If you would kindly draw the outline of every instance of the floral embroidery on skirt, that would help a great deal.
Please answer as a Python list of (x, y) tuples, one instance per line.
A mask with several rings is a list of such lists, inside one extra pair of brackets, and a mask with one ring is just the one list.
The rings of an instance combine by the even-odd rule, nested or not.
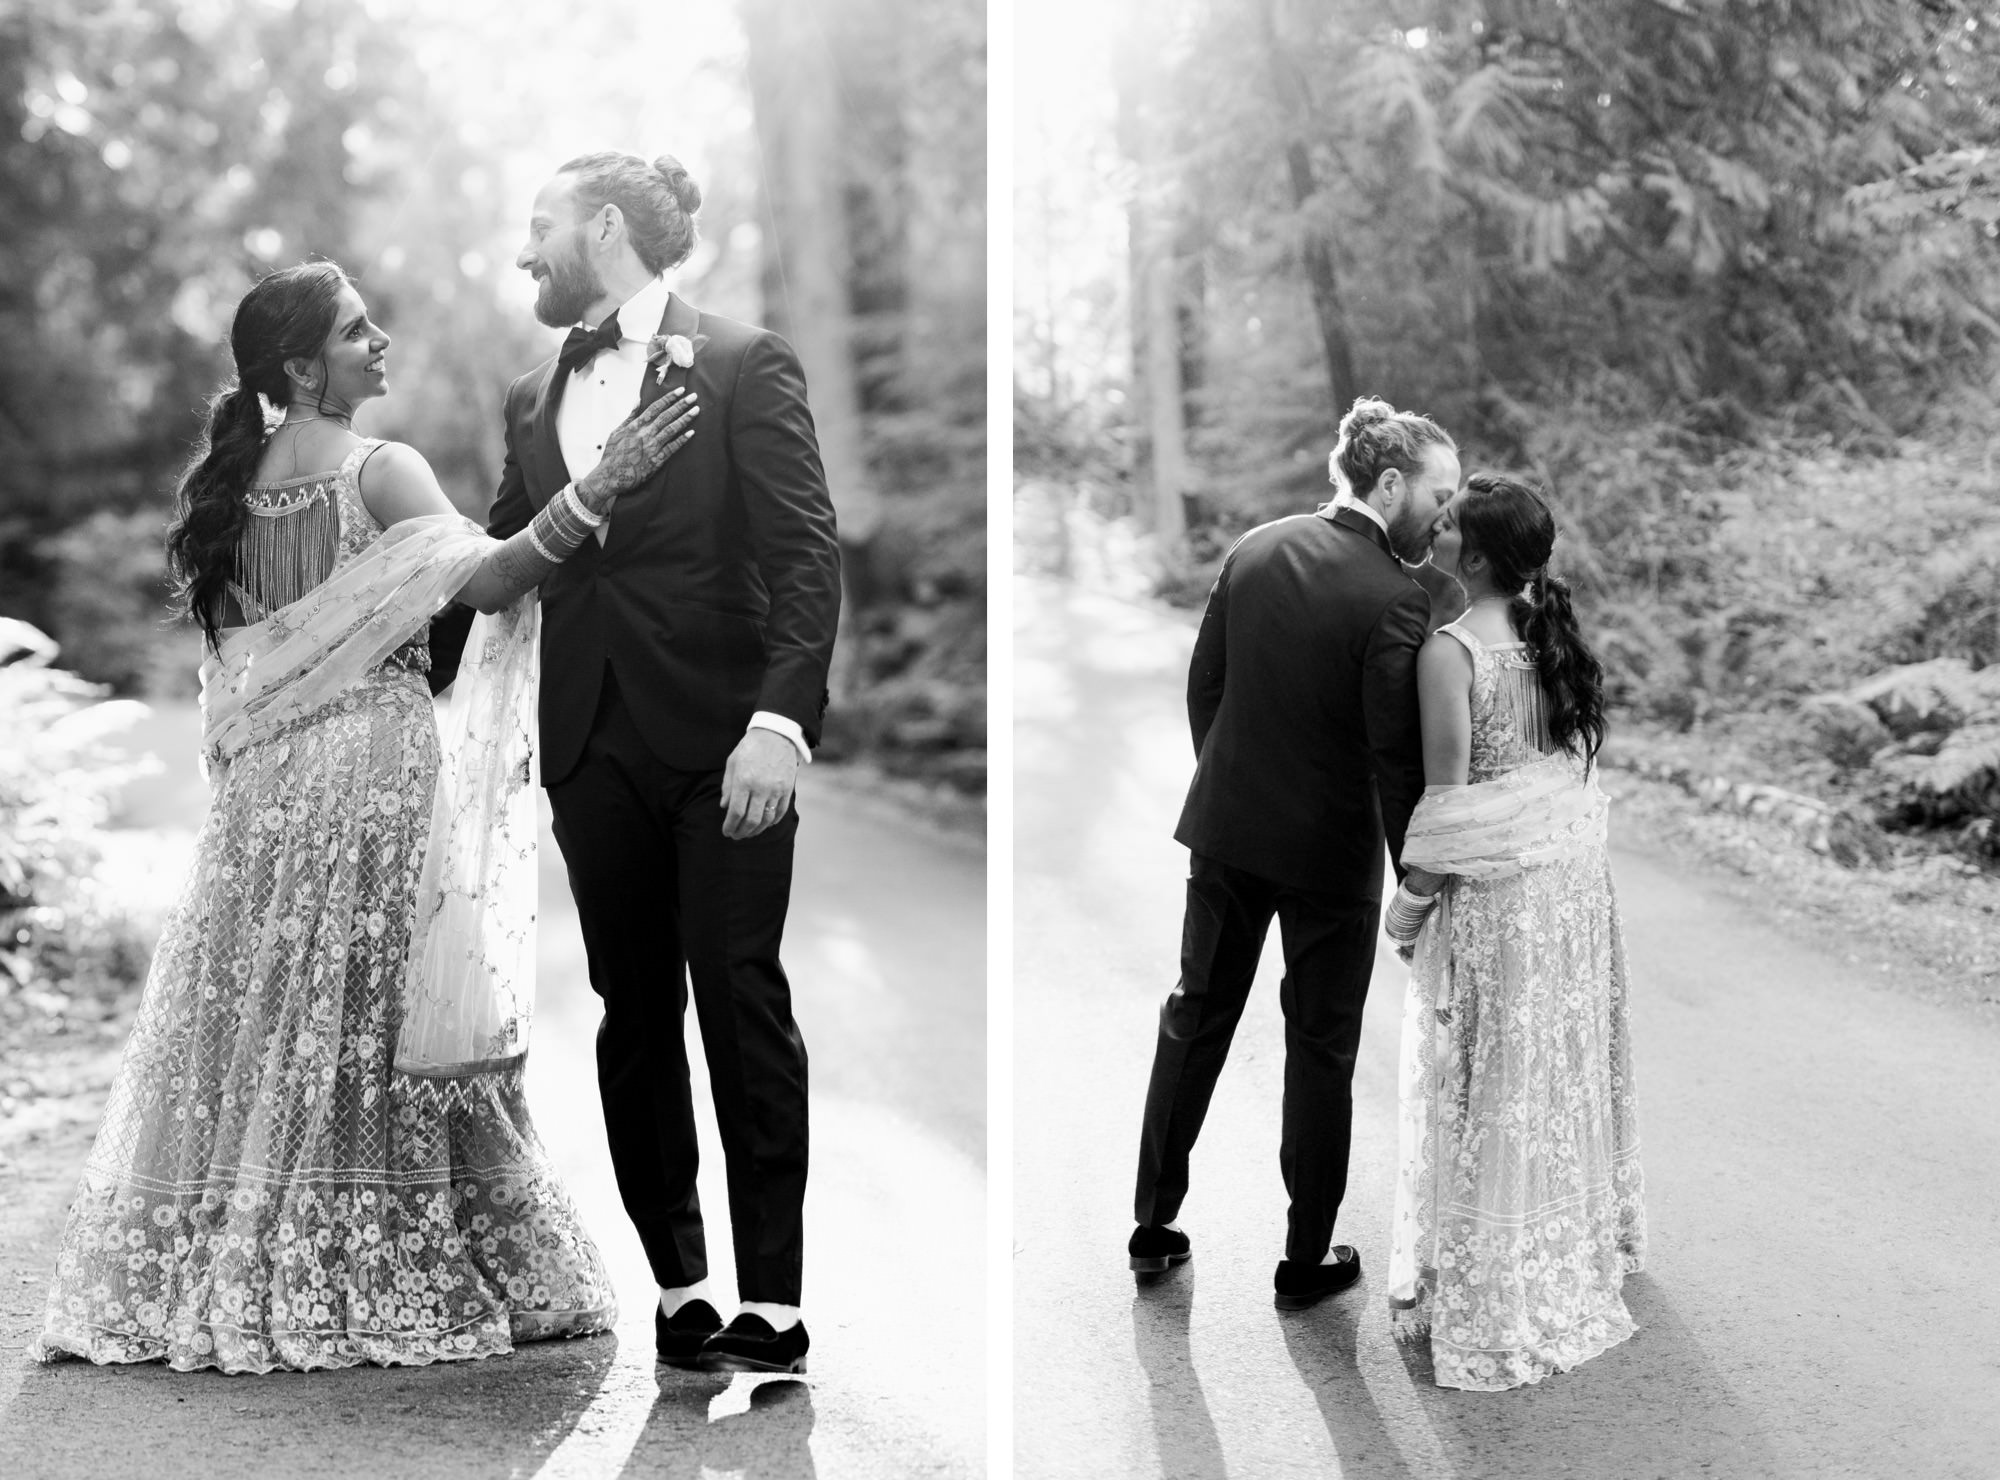
[(389, 663), (316, 713), (246, 749), (212, 773), (213, 803), (196, 845), (194, 872), (163, 933), (105, 1117), (65, 1225), (38, 1355), (251, 1372), (476, 1358), (509, 1350), (514, 1340), (609, 1330), (616, 1316), (607, 1272), (529, 1121), (520, 1067), (458, 1079), (421, 1079), (392, 1071), (401, 986), (439, 759), (428, 689), (419, 674)]

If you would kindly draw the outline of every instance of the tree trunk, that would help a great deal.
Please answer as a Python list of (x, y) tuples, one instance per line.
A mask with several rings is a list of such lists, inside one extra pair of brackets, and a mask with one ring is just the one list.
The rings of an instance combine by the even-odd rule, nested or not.
[(1286, 122), (1285, 156), (1294, 203), (1300, 214), (1303, 234), (1302, 255), (1325, 355), (1334, 419), (1343, 416), (1360, 393), (1353, 358), (1351, 334), (1341, 299), (1328, 227), (1314, 204), (1319, 188), (1312, 165), (1309, 144), (1311, 133), (1310, 101), (1305, 82), (1279, 37), (1275, 0), (1258, 0), (1258, 18), (1277, 100)]
[(1164, 541), (1177, 541), (1185, 535), (1184, 496), (1190, 486), (1183, 394), (1177, 262), (1165, 234), (1155, 230), (1150, 233), (1143, 266), (1144, 339), (1143, 356), (1152, 475), (1151, 528)]
[(1122, 149), (1135, 166), (1135, 182), (1127, 204), (1134, 448), (1134, 483), (1140, 492), (1135, 513), (1164, 542), (1178, 542), (1185, 534), (1184, 496), (1190, 485), (1182, 379), (1179, 274), (1172, 207), (1167, 192), (1169, 177), (1161, 148), (1157, 34), (1147, 26), (1145, 13), (1135, 9), (1129, 16), (1116, 66), (1119, 95), (1119, 135)]
[(850, 257), (842, 200), (845, 130), (833, 50), (827, 43), (834, 0), (745, 0), (740, 10), (748, 44), (748, 73), (760, 153), (766, 322), (792, 342), (804, 369), (822, 461), (837, 511), (843, 555), (843, 599), (831, 686), (837, 697), (852, 691), (856, 653), (852, 624), (859, 592), (865, 592), (870, 548), (882, 522), (882, 502), (865, 460), (849, 291)]

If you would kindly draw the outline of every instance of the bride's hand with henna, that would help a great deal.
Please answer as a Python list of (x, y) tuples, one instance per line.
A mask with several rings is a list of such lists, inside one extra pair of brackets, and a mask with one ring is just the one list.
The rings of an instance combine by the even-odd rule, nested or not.
[(591, 514), (604, 515), (619, 496), (640, 485), (694, 436), (694, 422), (700, 413), (696, 394), (677, 387), (629, 415), (607, 438), (598, 466), (573, 486), (578, 497)]

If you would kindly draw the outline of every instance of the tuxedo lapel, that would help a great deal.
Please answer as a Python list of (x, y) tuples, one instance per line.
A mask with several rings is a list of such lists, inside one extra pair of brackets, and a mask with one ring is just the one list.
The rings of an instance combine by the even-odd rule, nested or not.
[(1322, 512), (1322, 516), (1334, 525), (1361, 535), (1371, 541), (1386, 555), (1394, 559), (1394, 552), (1387, 535), (1380, 525), (1366, 515), (1352, 508), (1330, 505), (1331, 513)]
[[(677, 295), (670, 295), (655, 336), (682, 336), (693, 342), (698, 338), (699, 312)], [(666, 362), (666, 373), (661, 377), (658, 366), (649, 364), (642, 379), (639, 406), (641, 410), (669, 391), (686, 385), (691, 369)]]
[(557, 435), (557, 417), (568, 379), (557, 359), (551, 359), (545, 370), (530, 413), (530, 446), (534, 469), (543, 476), (529, 479), (528, 490), (532, 502), (538, 510), (561, 488), (571, 481)]
[[(645, 525), (668, 496), (679, 459), (678, 454), (624, 502), (631, 512), (623, 516), (614, 511), (606, 544), (627, 542)], [(698, 351), (705, 336), (699, 335), (700, 312), (677, 295), (670, 295), (655, 335), (687, 337)], [(664, 360), (665, 374), (660, 374), (660, 365), (649, 363), (642, 376), (638, 406), (642, 410), (672, 390), (687, 386), (692, 370)]]

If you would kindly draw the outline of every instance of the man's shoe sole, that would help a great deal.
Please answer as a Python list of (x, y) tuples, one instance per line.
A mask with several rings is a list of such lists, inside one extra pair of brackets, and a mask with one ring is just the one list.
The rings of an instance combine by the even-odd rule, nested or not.
[(1187, 1262), (1191, 1257), (1191, 1251), (1175, 1255), (1145, 1256), (1128, 1256), (1128, 1263), (1130, 1270), (1136, 1273), (1156, 1274), (1165, 1272), (1174, 1265)]
[(806, 1356), (802, 1355), (788, 1363), (764, 1362), (755, 1358), (733, 1354), (719, 1354), (706, 1357), (699, 1365), (699, 1370), (714, 1372), (735, 1372), (804, 1375), (807, 1370)]

